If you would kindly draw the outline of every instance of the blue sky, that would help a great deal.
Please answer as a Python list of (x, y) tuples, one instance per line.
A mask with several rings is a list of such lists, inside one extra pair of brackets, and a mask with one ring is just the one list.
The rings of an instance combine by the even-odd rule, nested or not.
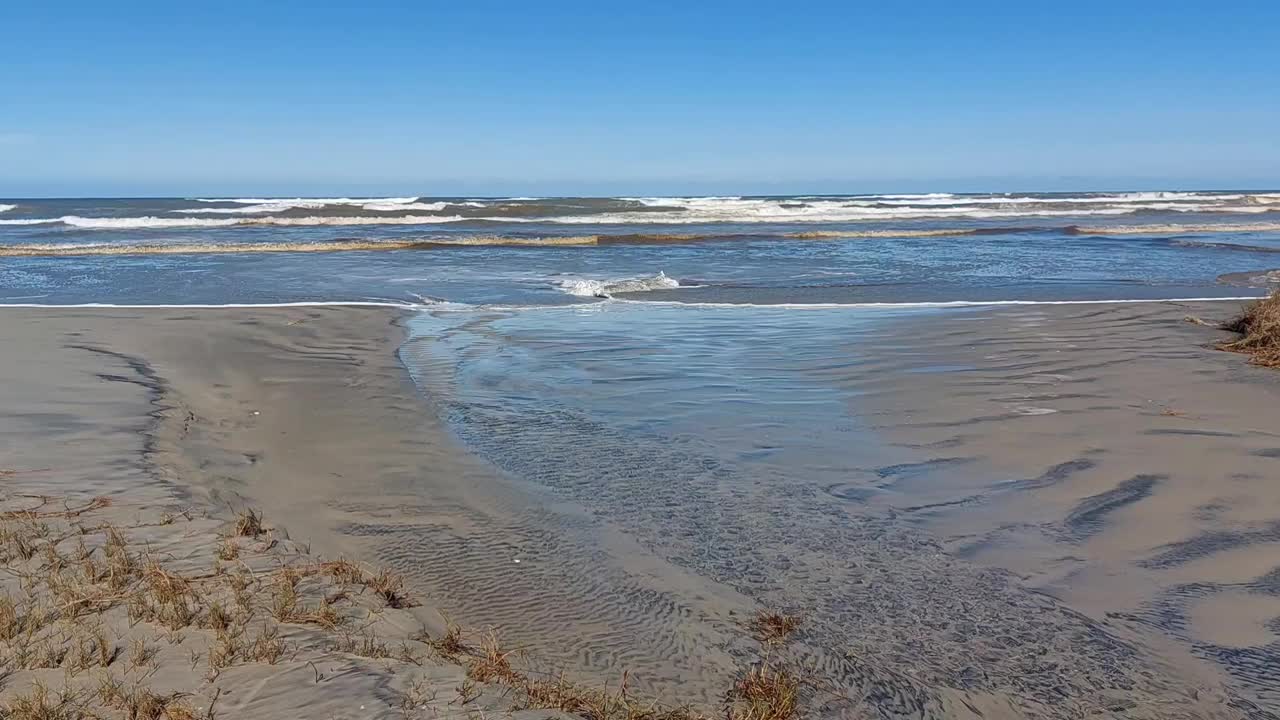
[(1075, 2), (751, 3), (595, 2), (313, 3), (10, 3), (0, 18), (0, 196), (250, 194), (424, 194), (777, 192), (1280, 186), (1280, 3)]

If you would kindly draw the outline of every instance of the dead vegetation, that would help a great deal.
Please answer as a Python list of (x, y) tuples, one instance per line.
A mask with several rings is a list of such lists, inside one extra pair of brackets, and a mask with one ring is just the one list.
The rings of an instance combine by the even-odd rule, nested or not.
[[(434, 639), (421, 632), (415, 639), (427, 643), (442, 657), (463, 664), (469, 680), (457, 689), (458, 699), (464, 705), (478, 695), (481, 685), (496, 685), (504, 689), (513, 710), (556, 710), (594, 720), (708, 720), (711, 716), (692, 707), (664, 705), (632, 696), (626, 673), (616, 686), (593, 687), (573, 682), (564, 675), (547, 676), (523, 668), (521, 651), (502, 648), (496, 633), (488, 630), (475, 643), (464, 642), (462, 629), (450, 622), (444, 635)], [(786, 646), (801, 623), (797, 617), (780, 613), (761, 612), (747, 625), (766, 650), (763, 657), (738, 677), (725, 695), (723, 713), (725, 720), (793, 720), (798, 716), (804, 682), (795, 662), (783, 658)]]
[(234, 536), (256, 538), (265, 531), (262, 522), (263, 518), (262, 513), (251, 508), (247, 508), (239, 513), (237, 519), (234, 529)]
[[(36, 507), (0, 514), (0, 563), (17, 579), (17, 592), (0, 592), (0, 666), (12, 672), (59, 673), (65, 689), (53, 691), (33, 677), (26, 692), (6, 692), (0, 715), (5, 720), (76, 720), (117, 716), (147, 720), (209, 720), (214, 709), (198, 710), (184, 693), (155, 693), (146, 681), (179, 651), (185, 667), (188, 657), (196, 689), (217, 682), (225, 669), (250, 662), (271, 666), (306, 652), (340, 652), (380, 662), (421, 665), (428, 653), (461, 667), (467, 677), (453, 702), (467, 705), (482, 696), (485, 687), (495, 687), (512, 710), (557, 710), (595, 720), (705, 720), (710, 716), (687, 707), (661, 705), (632, 696), (626, 674), (615, 686), (588, 687), (559, 676), (532, 672), (524, 652), (503, 648), (495, 631), (471, 637), (451, 621), (437, 638), (424, 631), (396, 643), (372, 631), (380, 614), (415, 607), (402, 578), (386, 569), (371, 571), (348, 559), (298, 563), (307, 556), (280, 554), (261, 513), (246, 508), (218, 541), (208, 546), (214, 568), (189, 562), (181, 569), (148, 548), (138, 525), (81, 524), (80, 516), (111, 504), (97, 500), (58, 508), (46, 497)], [(793, 720), (805, 685), (790, 663), (780, 660), (800, 623), (796, 617), (779, 613), (761, 613), (746, 625), (765, 651), (762, 659), (743, 672), (724, 696), (725, 720)], [(329, 633), (330, 642), (313, 640), (303, 649), (283, 629)], [(421, 688), (404, 695), (405, 715), (424, 709), (426, 691)], [(129, 626), (115, 625), (115, 636), (103, 619), (116, 609)], [(95, 690), (75, 678), (102, 672)], [(191, 513), (178, 513), (150, 526), (174, 524)], [(169, 651), (161, 639), (183, 647)]]
[(778, 645), (786, 642), (799, 627), (801, 623), (800, 619), (796, 616), (773, 611), (761, 611), (747, 624), (756, 640), (767, 645)]
[(1221, 342), (1216, 346), (1220, 349), (1249, 355), (1251, 363), (1267, 367), (1280, 368), (1280, 291), (1275, 291), (1270, 296), (1247, 305), (1238, 317), (1223, 325), (1223, 329), (1240, 334), (1239, 339)]

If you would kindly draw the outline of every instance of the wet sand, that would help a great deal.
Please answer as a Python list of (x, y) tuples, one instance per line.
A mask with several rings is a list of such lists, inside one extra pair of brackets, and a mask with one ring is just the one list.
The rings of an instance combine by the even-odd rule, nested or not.
[(1021, 582), (1111, 626), (1169, 638), (1224, 675), (1246, 697), (1274, 713), (1280, 705), (1280, 407), (1280, 373), (1248, 365), (1247, 358), (1207, 347), (1227, 334), (1185, 321), (1187, 316), (1220, 322), (1239, 309), (1236, 303), (1159, 303), (988, 310), (908, 321), (897, 329), (898, 342), (875, 345), (860, 384), (859, 412), (872, 413), (877, 432), (897, 446), (922, 457), (918, 462), (878, 469), (878, 479), (858, 488), (867, 508), (889, 513), (939, 538), (952, 556), (1014, 572)]
[[(3, 310), (3, 466), (23, 471), (27, 485), (168, 499), (214, 508), (261, 507), (286, 535), (317, 553), (386, 564), (403, 573), (428, 607), (445, 609), (467, 625), (500, 625), (505, 636), (556, 666), (598, 678), (632, 670), (638, 686), (670, 699), (714, 704), (748, 648), (739, 622), (762, 604), (801, 609), (811, 616), (801, 641), (813, 666), (850, 700), (828, 703), (832, 713), (894, 717), (1070, 717), (1096, 713), (1143, 717), (1261, 717), (1276, 704), (1268, 669), (1273, 582), (1267, 582), (1277, 496), (1266, 483), (1280, 443), (1267, 426), (1278, 384), (1239, 358), (1202, 349), (1212, 332), (1180, 321), (1185, 312), (1226, 312), (1220, 304), (1191, 310), (1152, 304), (952, 313), (902, 324), (884, 337), (858, 376), (863, 396), (856, 410), (912, 459), (831, 488), (701, 489), (718, 507), (719, 543), (676, 557), (654, 551), (639, 526), (676, 535), (707, 520), (672, 504), (603, 519), (543, 487), (523, 486), (472, 455), (449, 435), (396, 361), (403, 318), (394, 311), (363, 308), (200, 310)], [(757, 550), (731, 557), (739, 536)], [(786, 512), (789, 505), (814, 513), (806, 520)]]

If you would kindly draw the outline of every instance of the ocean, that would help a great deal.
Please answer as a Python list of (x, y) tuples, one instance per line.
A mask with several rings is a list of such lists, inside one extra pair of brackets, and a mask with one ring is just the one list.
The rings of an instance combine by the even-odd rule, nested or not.
[(529, 306), (593, 303), (609, 297), (656, 302), (793, 305), (1131, 299), (1258, 294), (1253, 277), (1272, 267), (1280, 245), (1280, 192), (1131, 192), (1115, 193), (960, 195), (952, 194), (753, 197), (627, 198), (227, 198), (0, 200), (0, 302), (166, 304), (362, 301)]

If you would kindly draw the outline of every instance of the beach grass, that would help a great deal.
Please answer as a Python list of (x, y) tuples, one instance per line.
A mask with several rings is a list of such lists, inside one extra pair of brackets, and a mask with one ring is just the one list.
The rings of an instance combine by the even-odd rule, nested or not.
[[(798, 717), (806, 684), (785, 649), (801, 623), (796, 616), (763, 611), (743, 625), (763, 651), (734, 678), (718, 710), (658, 702), (632, 693), (627, 672), (615, 683), (596, 686), (570, 680), (565, 673), (547, 673), (522, 650), (505, 648), (493, 628), (472, 634), (445, 618), (444, 630), (401, 636), (385, 632), (388, 612), (410, 619), (408, 609), (417, 606), (401, 577), (386, 569), (370, 570), (347, 558), (325, 562), (296, 547), (285, 548), (257, 510), (245, 509), (227, 523), (207, 519), (203, 529), (182, 529), (179, 517), (194, 525), (192, 512), (168, 513), (149, 522), (125, 506), (112, 518), (91, 517), (114, 504), (99, 498), (75, 505), (40, 496), (38, 506), (0, 512), (0, 565), (17, 581), (17, 592), (0, 592), (0, 664), (21, 676), (0, 694), (0, 717), (21, 720), (76, 720), (111, 717), (193, 720), (212, 718), (226, 671), (235, 669), (271, 675), (269, 668), (288, 662), (315, 663), (342, 656), (414, 670), (429, 663), (456, 668), (463, 678), (454, 698), (427, 701), (428, 692), (419, 682), (402, 691), (404, 717), (433, 717), (441, 708), (432, 703), (472, 706), (494, 695), (506, 711), (555, 710), (593, 720), (788, 720)], [(178, 563), (151, 548), (167, 532), (179, 532), (209, 556)], [(184, 665), (174, 684), (174, 667)]]
[(1280, 291), (1275, 291), (1268, 297), (1247, 305), (1238, 317), (1223, 325), (1223, 329), (1240, 334), (1238, 339), (1221, 342), (1217, 347), (1223, 350), (1241, 353), (1249, 355), (1252, 363), (1270, 368), (1280, 368)]

